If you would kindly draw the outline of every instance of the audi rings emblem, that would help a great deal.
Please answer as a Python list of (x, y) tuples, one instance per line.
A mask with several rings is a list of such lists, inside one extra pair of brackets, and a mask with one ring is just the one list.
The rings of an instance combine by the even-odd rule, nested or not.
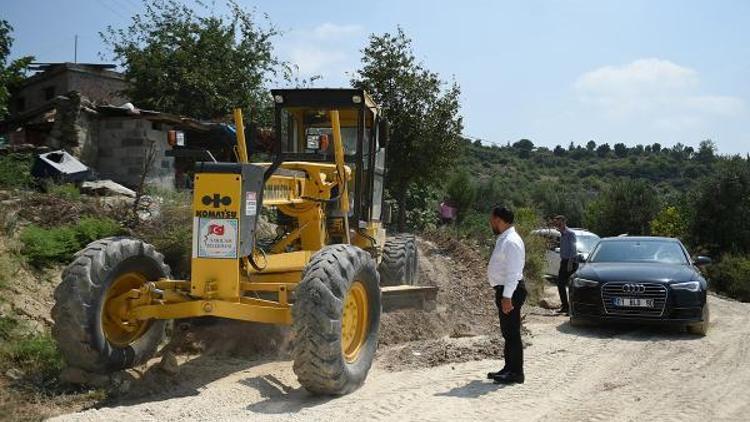
[(642, 284), (625, 284), (622, 286), (622, 290), (624, 293), (633, 294), (642, 294), (646, 292), (646, 286)]

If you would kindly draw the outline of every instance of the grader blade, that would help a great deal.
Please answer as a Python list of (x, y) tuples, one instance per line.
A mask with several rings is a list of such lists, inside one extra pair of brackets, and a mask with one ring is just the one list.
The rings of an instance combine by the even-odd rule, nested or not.
[(439, 288), (434, 286), (396, 285), (394, 286), (385, 286), (381, 287), (382, 297), (383, 311), (388, 312), (400, 309), (416, 309), (428, 311), (436, 310), (436, 299)]

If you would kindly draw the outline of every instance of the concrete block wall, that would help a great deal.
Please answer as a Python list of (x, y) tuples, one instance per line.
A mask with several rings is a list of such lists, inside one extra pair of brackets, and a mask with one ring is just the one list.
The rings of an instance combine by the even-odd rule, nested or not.
[(126, 117), (114, 117), (102, 116), (99, 121), (98, 141), (98, 156), (96, 168), (101, 178), (108, 178), (129, 187), (136, 187), (143, 172), (143, 164), (146, 158), (147, 151), (150, 145), (154, 146), (156, 155), (146, 179), (146, 184), (168, 189), (175, 189), (174, 157), (166, 157), (166, 152), (169, 147), (167, 143), (167, 133), (169, 126), (155, 123), (145, 119)]

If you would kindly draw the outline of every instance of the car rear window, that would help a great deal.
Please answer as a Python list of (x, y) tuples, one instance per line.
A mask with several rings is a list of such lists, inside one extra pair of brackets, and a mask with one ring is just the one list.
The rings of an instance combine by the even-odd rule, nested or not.
[(620, 240), (601, 242), (589, 258), (589, 262), (599, 263), (608, 262), (653, 262), (669, 264), (687, 264), (688, 262), (682, 247), (676, 242), (671, 241), (645, 240)]

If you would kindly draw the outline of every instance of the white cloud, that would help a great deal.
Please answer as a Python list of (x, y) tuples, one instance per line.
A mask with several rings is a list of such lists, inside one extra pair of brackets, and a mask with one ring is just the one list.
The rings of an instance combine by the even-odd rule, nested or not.
[(297, 65), (300, 73), (305, 76), (309, 76), (318, 74), (332, 67), (339, 65), (347, 60), (347, 56), (344, 52), (324, 49), (314, 46), (308, 46), (306, 47), (294, 47), (290, 49), (289, 56), (291, 61)]
[(341, 86), (348, 85), (347, 73), (355, 69), (359, 61), (359, 49), (364, 45), (366, 35), (364, 26), (354, 24), (337, 24), (326, 22), (313, 27), (297, 29), (287, 33), (279, 44), (279, 54), (298, 67), (299, 75), (304, 78), (315, 76), (322, 76), (321, 80), (314, 84), (320, 86)]
[(574, 83), (574, 88), (580, 101), (611, 118), (622, 119), (646, 118), (655, 126), (663, 128), (682, 125), (699, 125), (708, 118), (720, 116), (726, 117), (737, 116), (744, 111), (745, 105), (742, 99), (728, 96), (700, 94), (700, 79), (698, 73), (693, 69), (676, 64), (670, 61), (656, 58), (646, 58), (637, 60), (622, 66), (606, 66), (595, 69), (580, 76)]
[(312, 32), (316, 38), (323, 39), (332, 39), (338, 37), (344, 37), (358, 35), (364, 32), (364, 28), (360, 25), (352, 24), (339, 25), (327, 22), (315, 27)]

